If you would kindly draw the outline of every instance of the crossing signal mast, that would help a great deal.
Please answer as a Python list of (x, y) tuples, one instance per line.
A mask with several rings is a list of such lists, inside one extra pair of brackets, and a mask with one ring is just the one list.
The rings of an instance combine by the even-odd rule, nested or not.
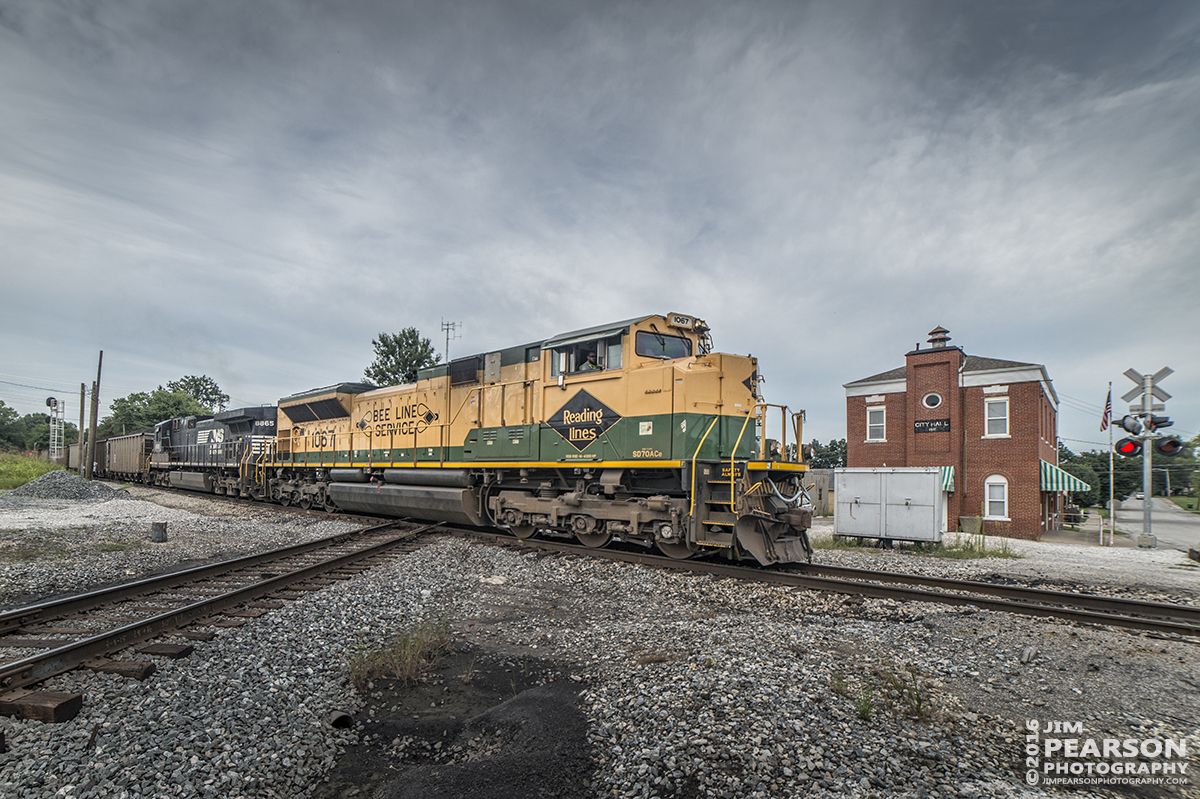
[(1175, 457), (1183, 451), (1183, 444), (1177, 437), (1164, 435), (1158, 431), (1174, 424), (1168, 417), (1155, 414), (1166, 409), (1164, 404), (1155, 403), (1155, 399), (1164, 403), (1172, 396), (1157, 385), (1174, 371), (1170, 367), (1164, 367), (1152, 375), (1143, 375), (1132, 368), (1123, 373), (1138, 386), (1121, 397), (1125, 401), (1131, 403), (1140, 397), (1140, 404), (1130, 404), (1129, 413), (1116, 424), (1130, 435), (1116, 442), (1114, 448), (1117, 453), (1125, 457), (1143, 456), (1143, 535), (1138, 542), (1139, 546), (1153, 547), (1157, 544), (1151, 532), (1151, 516), (1152, 458), (1154, 452), (1164, 457)]

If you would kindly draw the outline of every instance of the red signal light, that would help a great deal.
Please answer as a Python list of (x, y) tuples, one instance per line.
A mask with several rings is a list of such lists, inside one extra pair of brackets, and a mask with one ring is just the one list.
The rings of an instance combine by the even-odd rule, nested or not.
[(1156, 441), (1154, 447), (1155, 452), (1165, 457), (1174, 457), (1178, 455), (1183, 451), (1184, 445), (1179, 439), (1171, 438), (1163, 438)]
[(1140, 455), (1142, 450), (1142, 442), (1129, 438), (1123, 438), (1114, 445), (1115, 451), (1119, 454), (1126, 457), (1134, 457)]

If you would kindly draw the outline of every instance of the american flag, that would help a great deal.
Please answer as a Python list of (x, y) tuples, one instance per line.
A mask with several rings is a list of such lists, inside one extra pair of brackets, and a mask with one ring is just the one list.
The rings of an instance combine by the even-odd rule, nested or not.
[(1110, 387), (1108, 394), (1102, 419), (1100, 426), (1100, 431), (1104, 431), (1107, 430), (1110, 424), (1112, 416), (1111, 389)]

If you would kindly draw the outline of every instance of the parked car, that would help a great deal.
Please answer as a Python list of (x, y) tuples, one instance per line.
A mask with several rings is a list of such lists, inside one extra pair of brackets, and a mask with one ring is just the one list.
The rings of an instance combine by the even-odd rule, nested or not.
[(1143, 492), (1139, 492), (1135, 493), (1134, 498), (1138, 500), (1144, 500), (1144, 496)]

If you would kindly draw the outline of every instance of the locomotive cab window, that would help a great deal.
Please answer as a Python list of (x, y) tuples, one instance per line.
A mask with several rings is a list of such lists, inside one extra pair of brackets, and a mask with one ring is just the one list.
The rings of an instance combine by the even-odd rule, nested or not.
[(682, 337), (662, 334), (650, 331), (637, 331), (635, 345), (635, 352), (639, 356), (666, 360), (671, 359), (689, 357), (692, 353), (692, 340)]
[(557, 347), (553, 350), (551, 364), (551, 375), (555, 377), (561, 374), (583, 374), (621, 368), (621, 336), (617, 335), (603, 339), (590, 340)]

